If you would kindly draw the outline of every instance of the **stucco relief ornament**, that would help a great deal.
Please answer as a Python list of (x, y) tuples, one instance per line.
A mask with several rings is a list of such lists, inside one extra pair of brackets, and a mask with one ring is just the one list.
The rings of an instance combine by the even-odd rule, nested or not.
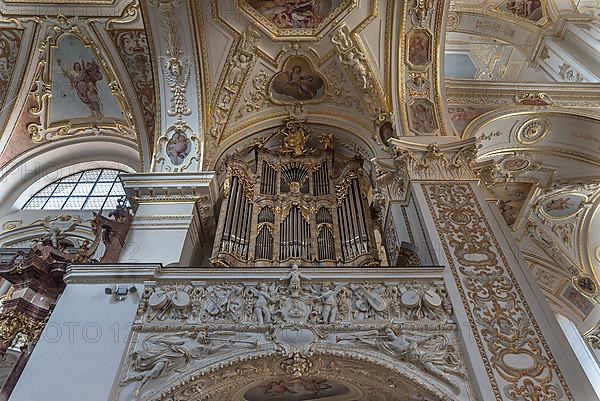
[(364, 102), (368, 109), (369, 113), (373, 120), (378, 121), (382, 115), (387, 113), (383, 94), (375, 76), (367, 60), (367, 57), (361, 48), (358, 41), (351, 33), (347, 26), (342, 26), (332, 35), (331, 40), (336, 47), (340, 61), (343, 64), (358, 90), (362, 93)]
[(299, 271), (298, 265), (294, 264), (289, 274), (281, 278), (280, 281), (288, 281), (287, 289), (289, 293), (289, 296), (285, 298), (281, 304), (280, 310), (284, 321), (291, 323), (303, 323), (307, 321), (310, 311), (309, 300), (301, 295), (302, 288), (300, 279), (311, 280), (311, 278), (306, 276)]
[(590, 345), (594, 350), (600, 350), (600, 324), (598, 324), (584, 335), (584, 337)]
[(534, 118), (529, 120), (528, 120), (520, 126), (517, 132), (517, 142), (528, 145), (534, 144), (539, 142), (547, 136), (550, 131), (550, 123), (547, 119), (543, 118)]
[[(249, 73), (252, 69), (256, 61), (255, 52), (261, 35), (250, 25), (243, 33), (239, 41), (235, 51), (227, 62), (223, 76), (221, 86), (217, 89), (216, 103), (213, 108), (211, 120), (211, 125), (208, 132), (218, 143), (224, 139), (224, 129), (229, 120), (232, 109), (243, 90), (244, 82)], [(258, 109), (263, 106), (256, 106), (254, 95), (251, 95), (251, 99), (245, 99), (245, 108), (247, 112), (252, 111), (255, 107)], [(254, 82), (255, 90), (259, 90), (260, 83)], [(243, 109), (240, 109), (237, 118), (241, 118)], [(211, 142), (210, 146), (216, 145)], [(260, 90), (259, 92), (264, 95)]]
[(194, 360), (205, 358), (221, 350), (232, 347), (233, 345), (252, 348), (256, 348), (256, 343), (245, 339), (241, 339), (239, 335), (235, 337), (229, 332), (215, 332), (201, 331), (196, 333), (192, 332), (167, 333), (151, 334), (144, 339), (139, 350), (134, 352), (129, 356), (130, 364), (129, 371), (120, 382), (120, 386), (126, 386), (130, 383), (136, 383), (133, 395), (135, 399), (143, 399), (143, 387), (149, 382), (176, 372), (182, 372), (191, 366)]
[[(574, 399), (545, 340), (539, 333), (539, 327), (527, 303), (522, 297), (521, 289), (494, 234), (487, 225), (483, 210), (476, 199), (473, 189), (469, 184), (451, 183), (423, 183), (425, 199), (432, 214), (444, 248), (449, 256), (449, 266), (466, 298), (463, 302), (467, 305), (470, 319), (482, 357), (491, 368), (487, 375), (499, 386), (494, 392), (497, 399), (523, 400), (552, 399)], [(515, 360), (517, 354), (520, 360)]]
[(282, 371), (291, 376), (296, 377), (300, 377), (308, 375), (314, 366), (314, 364), (309, 357), (304, 356), (297, 352), (295, 352), (289, 357), (281, 361), (279, 365)]
[(465, 376), (460, 369), (460, 363), (454, 349), (448, 345), (448, 339), (443, 335), (433, 335), (419, 338), (415, 336), (411, 337), (404, 333), (399, 336), (393, 328), (387, 328), (381, 333), (377, 331), (372, 331), (346, 336), (338, 336), (336, 342), (352, 341), (358, 345), (365, 345), (380, 351), (404, 362), (409, 363), (439, 379), (452, 387), (455, 392), (460, 393), (458, 382), (449, 374), (461, 377)]
[(160, 9), (161, 19), (161, 28), (167, 45), (166, 56), (159, 56), (160, 63), (163, 74), (171, 91), (170, 106), (166, 113), (172, 117), (176, 116), (180, 118), (191, 114), (191, 108), (187, 106), (186, 93), (190, 72), (190, 60), (188, 56), (184, 56), (182, 45), (181, 37), (178, 30), (178, 22), (174, 14), (174, 9), (179, 8), (182, 2), (181, 0), (167, 1), (169, 0), (151, 0), (150, 3), (153, 7)]
[(572, 282), (578, 290), (580, 292), (586, 296), (592, 298), (596, 297), (600, 295), (600, 289), (598, 285), (592, 276), (584, 273), (580, 273), (580, 274), (572, 278)]
[(160, 56), (162, 70), (169, 86), (172, 94), (170, 102), (170, 107), (167, 111), (167, 114), (172, 117), (177, 116), (187, 116), (191, 114), (191, 108), (186, 103), (185, 95), (190, 73), (190, 62), (188, 56), (182, 56), (180, 51), (171, 52), (167, 50), (168, 57)]
[(559, 75), (567, 82), (582, 82), (585, 78), (569, 64), (563, 62), (563, 63), (559, 68)]
[(406, 171), (410, 177), (421, 179), (432, 178), (436, 177), (445, 179), (452, 178), (462, 178), (470, 176), (473, 174), (471, 167), (476, 156), (475, 145), (467, 145), (457, 150), (453, 151), (453, 154), (446, 152), (436, 143), (432, 143), (427, 146), (426, 151), (421, 153), (419, 158), (413, 151), (396, 146), (394, 146), (395, 153), (394, 162), (396, 168)]
[(293, 118), (289, 118), (284, 121), (284, 127), (280, 128), (276, 131), (276, 134), (283, 136), (283, 142), (281, 148), (281, 153), (291, 153), (296, 157), (312, 153), (315, 149), (305, 147), (310, 135), (308, 129), (304, 126), (304, 122)]
[(343, 26), (332, 36), (331, 41), (338, 47), (339, 51), (344, 52), (350, 50), (354, 45), (354, 44), (350, 36), (351, 34), (349, 29), (347, 26)]
[(48, 217), (43, 221), (43, 225), (47, 232), (41, 239), (42, 241), (47, 243), (56, 249), (63, 249), (67, 245), (72, 245), (71, 241), (65, 241), (67, 233), (74, 230), (79, 223), (80, 225), (80, 217), (73, 217), (69, 215), (60, 215), (62, 216), (51, 217), (53, 216)]
[(148, 304), (154, 313), (149, 316), (149, 320), (164, 320), (168, 318), (175, 319), (181, 318), (185, 316), (184, 312), (190, 305), (191, 299), (186, 289), (182, 286), (168, 286), (164, 288), (157, 288), (154, 292), (148, 299)]
[(430, 11), (433, 7), (433, 0), (414, 0), (414, 2), (411, 11), (412, 17), (412, 21), (414, 25), (421, 27), (425, 25)]

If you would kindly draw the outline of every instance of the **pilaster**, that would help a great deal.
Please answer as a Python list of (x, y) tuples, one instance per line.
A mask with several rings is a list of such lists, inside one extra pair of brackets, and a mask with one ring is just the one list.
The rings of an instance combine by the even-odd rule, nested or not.
[(204, 264), (209, 256), (210, 246), (205, 247), (204, 243), (209, 240), (209, 233), (214, 224), (212, 201), (217, 198), (212, 172), (201, 172), (197, 173), (151, 173), (122, 175), (122, 181), (126, 192), (136, 212), (119, 261), (121, 263), (160, 263), (167, 265), (190, 266)]
[(572, 350), (565, 348), (566, 340), (546, 301), (519, 254), (510, 245), (501, 228), (494, 218), (471, 167), (475, 156), (475, 141), (449, 141), (438, 144), (423, 140), (420, 144), (391, 139), (396, 154), (388, 167), (393, 165), (394, 173), (403, 175), (406, 181), (403, 197), (389, 200), (388, 214), (398, 214), (397, 207), (408, 216), (412, 214), (418, 218), (394, 219), (401, 222), (395, 227), (400, 236), (415, 239), (414, 232), (424, 233), (429, 244), (415, 244), (433, 252), (434, 263), (446, 266), (445, 279), (462, 337), (462, 342), (479, 400), (598, 400)]

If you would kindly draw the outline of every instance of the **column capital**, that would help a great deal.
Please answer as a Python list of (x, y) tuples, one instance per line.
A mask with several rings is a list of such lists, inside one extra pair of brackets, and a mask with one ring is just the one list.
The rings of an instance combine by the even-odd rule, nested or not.
[(419, 138), (402, 139), (394, 138), (390, 139), (390, 143), (394, 151), (394, 164), (397, 169), (405, 171), (410, 180), (441, 181), (470, 181), (477, 180), (477, 176), (471, 167), (476, 156), (476, 139), (458, 140), (454, 137), (445, 138), (441, 137), (421, 137)]

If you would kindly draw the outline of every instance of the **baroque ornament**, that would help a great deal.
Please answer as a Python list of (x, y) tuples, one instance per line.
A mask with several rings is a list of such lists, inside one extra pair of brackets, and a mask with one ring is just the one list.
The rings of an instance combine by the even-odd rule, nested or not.
[(405, 149), (394, 143), (395, 152), (394, 161), (395, 165), (398, 169), (406, 171), (411, 178), (416, 179), (459, 179), (473, 176), (471, 165), (476, 156), (475, 145), (468, 144), (454, 151), (454, 155), (448, 157), (448, 152), (441, 149), (438, 145), (434, 143), (427, 145), (426, 150), (419, 156), (413, 151)]
[(594, 298), (600, 295), (600, 290), (597, 283), (591, 275), (583, 273), (580, 274), (572, 278), (572, 282), (579, 292), (588, 297)]
[(283, 136), (283, 142), (281, 148), (281, 152), (285, 154), (290, 153), (297, 157), (312, 153), (314, 149), (305, 147), (310, 135), (308, 129), (304, 126), (304, 122), (293, 118), (289, 118), (284, 121), (284, 126), (276, 130), (276, 134)]
[(158, 138), (153, 163), (153, 168), (160, 167), (166, 171), (175, 172), (189, 170), (194, 162), (200, 162), (201, 142), (199, 136), (194, 133), (190, 126), (181, 120), (178, 120), (167, 129), (165, 133)]
[(191, 108), (187, 105), (186, 94), (190, 72), (190, 61), (189, 57), (184, 55), (180, 35), (178, 31), (178, 22), (175, 17), (173, 9), (164, 7), (161, 13), (162, 30), (167, 42), (166, 56), (161, 56), (160, 60), (162, 71), (171, 91), (170, 107), (167, 111), (168, 116), (180, 118), (191, 114)]
[[(181, 383), (192, 372), (212, 375), (236, 361), (274, 355), (279, 359), (270, 367), (292, 377), (305, 377), (316, 373), (323, 365), (323, 356), (332, 352), (348, 356), (354, 353), (370, 360), (378, 353), (392, 366), (405, 372), (417, 369), (451, 392), (463, 392), (466, 378), (456, 343), (455, 330), (442, 279), (418, 279), (389, 282), (371, 278), (346, 281), (317, 279), (294, 266), (278, 279), (259, 279), (250, 285), (245, 279), (223, 278), (206, 282), (170, 282), (150, 284), (145, 288), (138, 310), (130, 352), (123, 366), (115, 399), (163, 399), (175, 383)], [(414, 335), (413, 329), (426, 334)], [(419, 383), (419, 374), (412, 378)]]
[(17, 309), (10, 309), (1, 313), (0, 314), (0, 348), (5, 349), (12, 344), (15, 339), (20, 334), (25, 337), (23, 345), (35, 343), (41, 334), (44, 325), (43, 321), (34, 320)]
[(235, 117), (236, 121), (240, 120), (246, 113), (258, 112), (266, 106), (270, 104), (271, 102), (267, 93), (267, 85), (270, 79), (268, 74), (264, 70), (260, 70), (258, 74), (252, 78), (252, 88), (248, 95), (243, 98), (243, 106), (240, 107)]
[[(149, 136), (154, 139), (155, 132), (157, 108), (156, 107), (155, 86), (147, 35), (145, 31), (141, 29), (133, 29), (129, 30), (118, 30), (108, 31), (127, 69), (142, 109), (144, 122)], [(155, 142), (152, 138), (151, 143)]]
[(547, 119), (538, 117), (529, 120), (524, 123), (518, 128), (516, 136), (517, 142), (522, 144), (529, 145), (537, 143), (544, 139), (550, 131), (550, 123)]
[[(450, 183), (422, 184), (428, 206), (438, 230), (444, 251), (457, 284), (486, 367), (497, 399), (502, 400), (574, 400), (572, 395), (537, 324), (505, 257), (488, 225), (470, 184)], [(524, 358), (520, 363), (514, 363), (514, 355)]]
[[(104, 53), (94, 40), (94, 36), (88, 22), (59, 15), (54, 19), (48, 18), (40, 22), (47, 29), (39, 48), (40, 58), (35, 68), (32, 85), (28, 95), (30, 100), (27, 113), (35, 118), (26, 126), (33, 143), (56, 140), (71, 136), (90, 135), (115, 135), (133, 140), (137, 138), (132, 114), (124, 93), (105, 57)], [(77, 97), (86, 111), (79, 110), (78, 118), (64, 119), (61, 102), (56, 98), (64, 88), (57, 84), (60, 79), (68, 81)], [(68, 64), (62, 57), (71, 56), (69, 50), (76, 50), (86, 55), (84, 60), (78, 61), (68, 60)], [(120, 111), (111, 110), (111, 116), (105, 116), (102, 109), (105, 103)], [(110, 97), (101, 98), (102, 90), (110, 92)], [(50, 104), (51, 98), (54, 102), (51, 109)]]
[[(223, 72), (219, 87), (216, 93), (215, 101), (213, 105), (211, 122), (209, 133), (216, 143), (211, 142), (209, 145), (213, 147), (218, 143), (225, 139), (223, 135), (224, 129), (228, 122), (233, 108), (241, 94), (246, 77), (252, 69), (256, 61), (255, 53), (260, 36), (258, 32), (250, 26), (243, 32), (242, 36), (238, 41), (236, 49)], [(245, 108), (247, 112), (251, 111), (259, 101), (252, 96), (246, 102)], [(260, 80), (253, 83), (256, 93), (261, 90), (262, 84)]]
[(600, 351), (600, 324), (598, 324), (584, 335), (584, 337), (588, 342), (593, 349), (598, 351), (599, 349)]
[(340, 61), (346, 68), (358, 91), (362, 94), (362, 98), (372, 119), (377, 121), (382, 114), (388, 113), (384, 95), (380, 85), (369, 63), (360, 43), (358, 38), (350, 32), (349, 28), (344, 25), (336, 31), (331, 37), (331, 41), (335, 45)]

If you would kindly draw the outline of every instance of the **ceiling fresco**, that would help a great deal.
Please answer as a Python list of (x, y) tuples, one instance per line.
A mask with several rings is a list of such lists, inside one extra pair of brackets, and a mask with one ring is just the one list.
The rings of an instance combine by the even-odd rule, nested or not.
[(308, 37), (320, 34), (325, 27), (349, 8), (353, 2), (346, 0), (294, 0), (276, 1), (254, 0), (240, 0), (240, 6), (251, 18), (255, 19), (264, 29), (275, 37), (281, 38), (296, 37)]

